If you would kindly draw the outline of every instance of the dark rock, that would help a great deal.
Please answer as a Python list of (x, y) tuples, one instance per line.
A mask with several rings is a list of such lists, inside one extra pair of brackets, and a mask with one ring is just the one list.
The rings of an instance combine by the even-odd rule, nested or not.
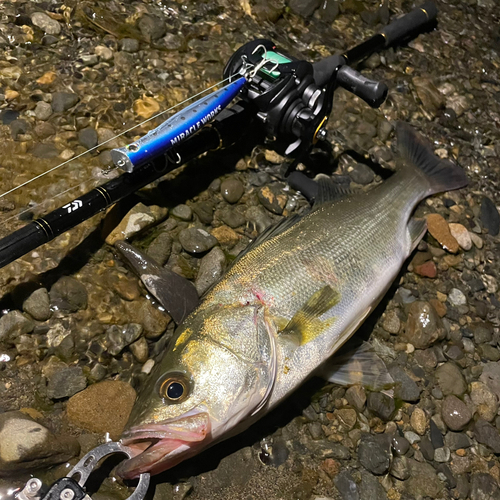
[(71, 108), (78, 103), (79, 99), (78, 95), (74, 93), (62, 92), (56, 92), (52, 94), (52, 108), (55, 113), (62, 113), (67, 110)]
[(442, 463), (435, 467), (437, 471), (442, 473), (445, 475), (448, 488), (452, 489), (456, 487), (457, 483), (457, 481), (450, 468), (447, 464)]
[(57, 148), (52, 144), (36, 143), (31, 152), (34, 157), (44, 159), (56, 158), (59, 154)]
[(289, 455), (289, 451), (284, 440), (280, 438), (275, 438), (277, 439), (273, 439), (272, 443), (269, 445), (265, 443), (259, 455), (260, 460), (266, 465), (277, 467), (285, 463)]
[(220, 219), (227, 225), (233, 229), (243, 225), (245, 222), (245, 218), (242, 213), (235, 209), (230, 207), (226, 207), (220, 211), (219, 214)]
[(187, 205), (183, 204), (179, 204), (172, 209), (171, 214), (175, 217), (183, 221), (190, 221), (192, 218), (193, 214), (193, 210)]
[(148, 248), (147, 253), (151, 257), (161, 266), (165, 265), (171, 255), (173, 239), (168, 232), (162, 232), (152, 241)]
[(308, 447), (310, 446), (313, 452), (314, 456), (323, 459), (328, 458), (332, 458), (338, 460), (347, 460), (351, 458), (351, 454), (348, 448), (339, 443), (332, 442), (328, 441), (315, 441), (309, 444), (308, 442)]
[(72, 366), (57, 370), (52, 373), (48, 377), (47, 392), (47, 396), (52, 399), (60, 399), (72, 396), (86, 388), (87, 382), (80, 366)]
[(288, 0), (288, 5), (291, 10), (303, 17), (307, 17), (311, 16), (314, 12), (321, 4), (321, 0)]
[[(23, 311), (31, 315), (35, 320), (42, 321), (46, 321), (51, 315), (49, 294), (45, 288), (40, 288), (31, 293), (30, 295), (23, 303)], [(1, 339), (1, 333), (0, 336)]]
[(357, 163), (349, 173), (350, 178), (351, 177), (352, 181), (358, 184), (365, 185), (369, 184), (374, 181), (375, 175), (373, 171), (366, 165), (362, 163)]
[(396, 384), (394, 392), (394, 397), (407, 402), (415, 402), (419, 400), (420, 396), (420, 390), (416, 383), (412, 380), (400, 366), (394, 364), (388, 367), (388, 370), (393, 379)]
[(441, 412), (442, 416), (444, 422), (450, 430), (457, 431), (461, 430), (469, 423), (472, 418), (472, 414), (469, 408), (459, 399), (455, 395), (446, 396), (446, 397), (443, 401)]
[(443, 437), (441, 432), (434, 421), (431, 418), (430, 423), (430, 436), (431, 442), (434, 448), (435, 449), (440, 448), (444, 446), (444, 442)]
[(98, 138), (96, 130), (93, 128), (89, 127), (83, 129), (79, 131), (78, 138), (79, 143), (87, 149), (91, 149), (98, 145)]
[(393, 398), (385, 394), (378, 392), (373, 392), (368, 395), (367, 402), (367, 408), (374, 414), (385, 421), (389, 421), (395, 410), (395, 402)]
[(183, 229), (179, 234), (179, 241), (184, 249), (189, 253), (198, 254), (206, 252), (212, 248), (217, 244), (217, 239), (203, 229), (194, 228)]
[(317, 11), (317, 14), (321, 20), (327, 23), (332, 23), (336, 19), (340, 12), (339, 1), (337, 0), (327, 0), (323, 2), (322, 1)]
[(50, 137), (56, 133), (56, 128), (50, 123), (46, 122), (42, 122), (42, 123), (37, 124), (34, 129), (34, 132), (36, 136), (40, 139), (45, 139), (49, 137)]
[(495, 393), (500, 400), (500, 364), (495, 362), (492, 362), (484, 364), (482, 373), (480, 377), (480, 381), (487, 385), (491, 391)]
[(389, 469), (391, 457), (390, 446), (390, 441), (387, 435), (383, 434), (379, 435), (363, 434), (358, 446), (358, 458), (360, 463), (369, 471), (378, 475), (385, 474)]
[(214, 205), (210, 202), (206, 201), (202, 201), (193, 204), (192, 208), (195, 213), (203, 224), (211, 224), (213, 219)]
[(406, 456), (402, 456), (400, 457), (395, 457), (392, 462), (390, 470), (390, 474), (397, 479), (403, 481), (409, 478), (410, 472)]
[(137, 340), (140, 336), (143, 330), (142, 325), (131, 323), (123, 326), (113, 325), (107, 329), (104, 344), (111, 355), (114, 356), (118, 355), (124, 348)]
[(387, 500), (388, 496), (382, 485), (377, 478), (373, 475), (363, 470), (360, 471), (361, 477), (361, 481), (358, 485), (359, 495), (360, 500)]
[(445, 445), (452, 451), (456, 451), (458, 449), (463, 449), (468, 448), (472, 446), (472, 442), (468, 436), (465, 433), (453, 432), (450, 431), (446, 433), (444, 440)]
[(396, 455), (401, 456), (406, 454), (410, 447), (410, 444), (408, 440), (404, 437), (397, 434), (392, 438), (391, 443), (391, 445)]
[(55, 435), (46, 428), (23, 413), (18, 411), (12, 411), (0, 414), (0, 441), (2, 445), (0, 449), (0, 476), (11, 474), (29, 473), (34, 469), (45, 467), (65, 462), (78, 455), (80, 447), (75, 437)]
[(419, 446), (421, 452), (424, 457), (427, 461), (433, 461), (434, 459), (434, 455), (435, 449), (432, 444), (430, 440), (425, 436), (421, 439)]
[(15, 141), (17, 139), (18, 135), (25, 134), (26, 134), (29, 128), (29, 123), (22, 119), (16, 119), (10, 122), (10, 126), (12, 137)]
[(444, 330), (441, 320), (434, 309), (429, 303), (421, 301), (415, 301), (410, 305), (409, 312), (404, 334), (405, 339), (419, 349), (424, 349), (428, 347), (438, 339), (444, 335)]
[(459, 368), (453, 362), (447, 362), (437, 368), (436, 375), (439, 385), (444, 395), (455, 395), (459, 396), (465, 393), (467, 389), (467, 385)]
[(2, 122), (2, 124), (6, 125), (10, 125), (13, 121), (17, 120), (20, 114), (19, 111), (14, 110), (10, 109), (5, 109), (0, 112), (0, 118)]
[(353, 406), (357, 411), (361, 412), (364, 408), (366, 401), (366, 394), (364, 388), (361, 386), (356, 384), (348, 388), (346, 392), (345, 397), (351, 406)]
[(14, 310), (0, 317), (0, 342), (12, 342), (21, 335), (27, 334), (32, 332), (35, 326), (34, 322), (22, 314), (20, 311)]
[(144, 37), (149, 41), (154, 41), (159, 39), (166, 35), (166, 25), (164, 20), (154, 15), (149, 14), (145, 14), (138, 20), (138, 27)]
[(491, 341), (493, 336), (493, 329), (491, 324), (487, 323), (477, 323), (471, 326), (473, 333), (475, 343), (478, 344), (486, 343)]
[(439, 496), (444, 487), (443, 483), (439, 479), (435, 470), (430, 464), (423, 462), (419, 462), (413, 459), (408, 459), (408, 463), (410, 468), (410, 478), (405, 483), (405, 491), (414, 498), (428, 497), (433, 498), (439, 498)]
[(342, 499), (343, 500), (360, 500), (360, 498), (357, 484), (350, 472), (348, 470), (344, 470), (339, 473), (334, 479), (334, 483)]
[(472, 474), (470, 484), (470, 500), (497, 500), (500, 496), (500, 491), (498, 486), (494, 478), (490, 474), (484, 473), (475, 473), (477, 474)]
[(470, 486), (467, 474), (460, 474), (457, 478), (457, 484), (456, 488), (460, 499), (464, 499), (469, 498)]
[(124, 52), (134, 53), (138, 52), (139, 48), (139, 42), (137, 39), (131, 38), (123, 38), (120, 42), (121, 50), (126, 51)]
[(271, 184), (263, 187), (258, 190), (258, 199), (267, 210), (278, 215), (282, 214), (287, 202), (287, 196), (282, 190), (282, 185)]
[(262, 207), (258, 206), (252, 206), (247, 209), (245, 215), (249, 223), (251, 228), (260, 234), (272, 224), (272, 221), (266, 212)]
[(219, 247), (215, 247), (206, 255), (201, 259), (198, 273), (195, 282), (195, 286), (200, 296), (211, 286), (221, 278), (224, 272), (225, 266), (225, 257), (224, 253)]
[(244, 187), (240, 180), (234, 177), (231, 177), (224, 180), (221, 184), (220, 191), (224, 199), (229, 203), (233, 204), (239, 201), (244, 192)]
[(79, 310), (87, 308), (88, 298), (87, 291), (84, 285), (72, 277), (66, 276), (62, 276), (52, 287), (49, 294), (51, 302), (51, 306), (64, 312), (75, 312)]
[(477, 441), (487, 446), (492, 449), (495, 454), (500, 454), (500, 435), (498, 430), (491, 424), (485, 420), (480, 418), (475, 422), (474, 429), (474, 435)]
[(482, 199), (480, 211), (480, 219), (483, 227), (488, 230), (489, 234), (493, 236), (497, 236), (499, 232), (500, 228), (500, 215), (495, 205), (490, 198), (484, 196)]

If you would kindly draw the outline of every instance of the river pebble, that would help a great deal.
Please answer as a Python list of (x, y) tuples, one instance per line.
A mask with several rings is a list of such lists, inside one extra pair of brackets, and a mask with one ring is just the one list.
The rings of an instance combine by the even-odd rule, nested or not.
[(468, 230), (461, 224), (457, 223), (450, 223), (449, 226), (451, 235), (455, 238), (462, 249), (466, 251), (470, 250), (472, 247), (472, 240)]
[(430, 214), (426, 216), (428, 228), (429, 233), (440, 243), (442, 247), (452, 253), (458, 252), (459, 248), (457, 240), (451, 235), (449, 227), (447, 222), (441, 215), (437, 214)]
[(217, 243), (217, 239), (213, 236), (203, 229), (197, 228), (189, 228), (182, 230), (179, 234), (179, 240), (184, 250), (190, 253), (197, 254), (204, 253), (213, 248)]
[(436, 378), (439, 384), (439, 386), (444, 395), (451, 395), (451, 394), (459, 396), (465, 393), (467, 389), (467, 385), (461, 372), (457, 365), (452, 362), (447, 362), (437, 368), (436, 373)]
[(272, 185), (263, 187), (258, 190), (258, 199), (266, 209), (275, 214), (280, 215), (282, 214), (287, 202), (287, 196), (282, 190), (280, 186), (273, 184)]
[(183, 221), (189, 221), (191, 220), (193, 216), (193, 212), (191, 208), (188, 205), (182, 204), (176, 206), (172, 209), (171, 214), (175, 217)]
[(490, 448), (496, 454), (500, 454), (500, 435), (498, 430), (491, 424), (485, 420), (480, 418), (474, 423), (474, 436), (476, 440), (480, 443), (484, 444)]
[(48, 120), (52, 114), (52, 107), (50, 103), (42, 101), (39, 101), (36, 106), (34, 111), (35, 113), (36, 118), (43, 121)]
[(444, 422), (450, 430), (457, 431), (464, 429), (472, 418), (472, 414), (469, 408), (459, 399), (453, 395), (449, 395), (444, 398), (442, 406), (441, 414)]
[(78, 103), (80, 99), (78, 95), (74, 93), (68, 92), (55, 92), (52, 96), (52, 104), (51, 104), (53, 112), (58, 113), (62, 113), (68, 110), (74, 106)]
[(36, 325), (33, 322), (19, 311), (15, 310), (7, 313), (0, 317), (0, 342), (12, 342), (21, 335), (31, 333)]
[(500, 215), (494, 203), (487, 197), (483, 197), (481, 203), (480, 217), (481, 221), (483, 227), (488, 230), (488, 233), (493, 236), (497, 236), (500, 230)]
[(226, 258), (223, 251), (219, 247), (215, 247), (206, 255), (201, 260), (198, 274), (195, 282), (195, 286), (200, 296), (202, 296), (205, 291), (222, 277), (224, 271)]
[(419, 435), (423, 436), (426, 432), (428, 424), (428, 419), (425, 411), (420, 408), (416, 407), (412, 413), (410, 419), (410, 423), (412, 427)]
[(240, 180), (234, 177), (229, 177), (222, 182), (220, 187), (220, 191), (224, 199), (229, 203), (233, 204), (239, 201), (242, 196), (244, 192), (244, 187)]
[(395, 383), (394, 394), (395, 398), (409, 402), (415, 402), (419, 400), (420, 394), (420, 390), (416, 383), (407, 374), (400, 366), (394, 364), (388, 367), (389, 372)]
[(91, 149), (98, 145), (98, 138), (97, 133), (95, 129), (90, 127), (88, 127), (79, 131), (78, 135), (78, 139), (79, 143), (87, 149)]
[(61, 32), (61, 26), (58, 21), (55, 20), (46, 14), (42, 12), (36, 12), (31, 15), (31, 20), (33, 24), (43, 30), (46, 34), (51, 35), (59, 35)]
[(28, 298), (23, 302), (23, 311), (27, 313), (37, 321), (45, 321), (50, 318), (51, 315), (49, 294), (46, 288), (39, 288), (30, 294)]
[(484, 383), (475, 381), (470, 383), (470, 395), (472, 402), (476, 407), (476, 411), (478, 416), (490, 422), (494, 419), (497, 413), (499, 405), (497, 397)]
[(70, 397), (83, 390), (87, 385), (87, 381), (80, 366), (72, 366), (70, 367), (65, 367), (56, 370), (48, 376), (47, 392), (47, 396), (52, 399), (60, 399)]
[(63, 276), (51, 287), (49, 295), (50, 299), (51, 307), (57, 310), (68, 313), (75, 312), (82, 309), (86, 309), (88, 304), (88, 294), (85, 286), (76, 279), (69, 276)]
[(117, 440), (122, 432), (129, 416), (136, 398), (135, 390), (127, 383), (116, 380), (107, 380), (90, 386), (69, 399), (66, 410), (69, 421), (78, 426), (89, 431), (103, 434), (108, 431), (112, 440)]
[(444, 330), (440, 319), (435, 310), (429, 303), (421, 301), (415, 301), (410, 306), (409, 312), (404, 334), (404, 338), (418, 349), (425, 349), (434, 343), (440, 336), (444, 334)]

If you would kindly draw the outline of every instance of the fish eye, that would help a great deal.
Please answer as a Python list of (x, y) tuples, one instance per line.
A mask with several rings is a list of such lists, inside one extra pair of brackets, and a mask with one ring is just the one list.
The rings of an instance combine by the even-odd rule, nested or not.
[(184, 401), (189, 394), (189, 381), (183, 374), (177, 373), (172, 373), (162, 377), (159, 381), (158, 391), (160, 396), (165, 402), (172, 403), (178, 403)]

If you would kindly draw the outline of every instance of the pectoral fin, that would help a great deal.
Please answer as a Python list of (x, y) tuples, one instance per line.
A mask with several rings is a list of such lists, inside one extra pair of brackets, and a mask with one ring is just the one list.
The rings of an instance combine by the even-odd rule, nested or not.
[(297, 340), (298, 345), (304, 345), (318, 336), (335, 321), (334, 317), (322, 321), (318, 318), (328, 311), (340, 301), (341, 294), (327, 285), (313, 294), (300, 310), (298, 310), (282, 331), (280, 335), (289, 335)]
[(357, 348), (339, 357), (335, 357), (328, 361), (320, 370), (319, 375), (331, 382), (340, 385), (348, 386), (358, 384), (373, 390), (377, 390), (386, 389), (395, 383), (381, 358), (377, 355), (369, 344), (365, 342)]
[(427, 223), (425, 219), (411, 218), (408, 224), (408, 229), (410, 237), (411, 243), (411, 247), (410, 254), (416, 248), (427, 230)]

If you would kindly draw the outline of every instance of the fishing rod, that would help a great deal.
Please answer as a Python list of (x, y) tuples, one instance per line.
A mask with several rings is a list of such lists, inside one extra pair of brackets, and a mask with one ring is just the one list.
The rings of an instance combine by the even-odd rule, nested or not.
[[(290, 160), (287, 170), (288, 175), (317, 141), (326, 138), (325, 124), (332, 110), (334, 90), (340, 86), (356, 95), (375, 108), (383, 103), (387, 94), (387, 85), (369, 79), (349, 66), (366, 58), (373, 53), (410, 37), (436, 20), (437, 10), (433, 2), (427, 2), (386, 26), (381, 32), (342, 54), (333, 55), (313, 64), (292, 57), (277, 48), (272, 41), (261, 39), (249, 42), (238, 49), (230, 58), (224, 71), (224, 81), (229, 83), (222, 88), (196, 101), (173, 116), (138, 140), (122, 148), (111, 150), (112, 161), (124, 172), (115, 178), (30, 223), (0, 240), (0, 268), (30, 252), (189, 161), (206, 152), (231, 146), (253, 126), (264, 131), (268, 139), (268, 146), (283, 154)], [(237, 104), (229, 106), (237, 98)]]

